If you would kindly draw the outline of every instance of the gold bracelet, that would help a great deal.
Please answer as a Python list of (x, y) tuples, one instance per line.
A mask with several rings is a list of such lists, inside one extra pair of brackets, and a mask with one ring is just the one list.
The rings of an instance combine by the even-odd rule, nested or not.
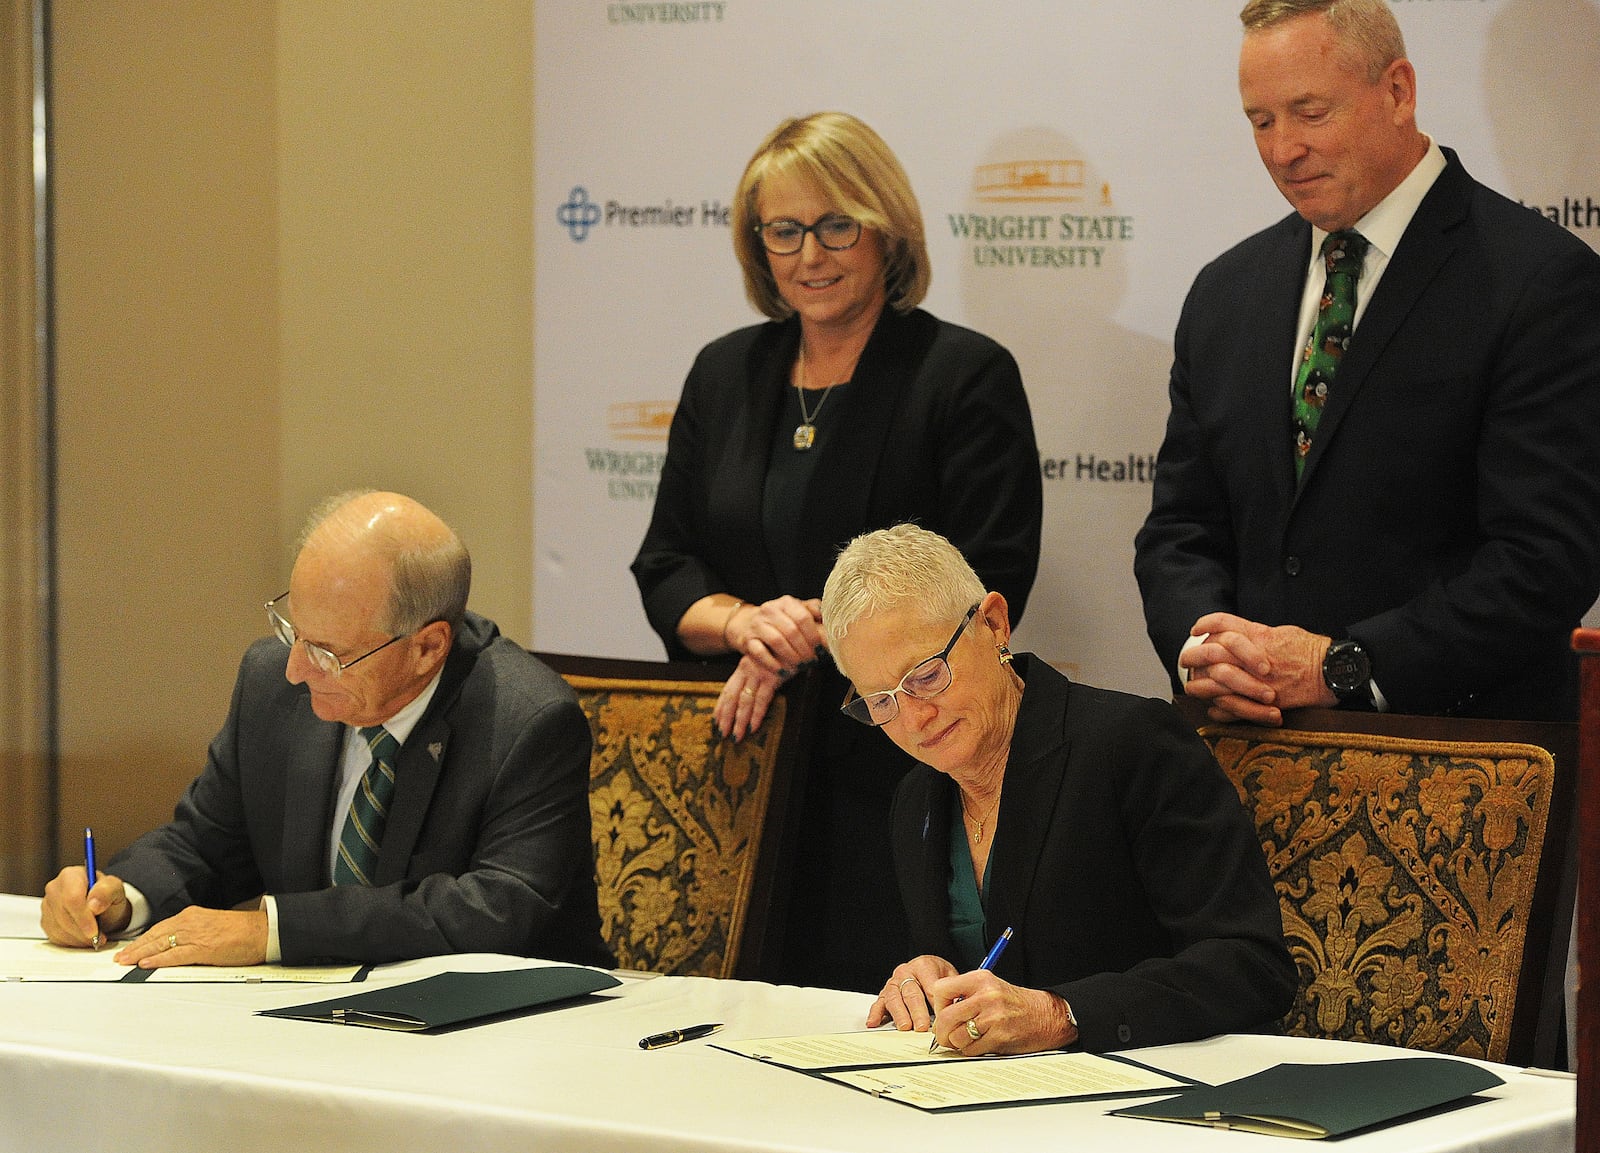
[(724, 621), (721, 632), (721, 639), (724, 647), (731, 651), (736, 651), (728, 638), (728, 630), (734, 616), (747, 603), (742, 600), (735, 600)]

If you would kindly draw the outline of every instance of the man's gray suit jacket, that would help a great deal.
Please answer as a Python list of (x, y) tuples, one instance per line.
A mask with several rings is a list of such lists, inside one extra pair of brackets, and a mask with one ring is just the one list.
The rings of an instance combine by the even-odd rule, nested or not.
[(445, 665), (435, 695), (399, 753), (396, 785), (372, 887), (330, 884), (330, 834), (345, 726), (315, 717), (307, 689), (284, 679), (288, 650), (276, 639), (259, 640), (243, 657), (226, 723), (211, 744), (207, 763), (178, 804), (171, 822), (145, 835), (111, 862), (107, 870), (140, 888), (158, 920), (191, 905), (225, 909), (267, 893), (276, 897), (283, 962), (342, 961), (376, 963), (450, 952), (497, 952), (603, 965), (613, 962), (599, 934), (587, 790), (591, 740), (585, 717), (567, 683), (481, 617), (469, 612)]

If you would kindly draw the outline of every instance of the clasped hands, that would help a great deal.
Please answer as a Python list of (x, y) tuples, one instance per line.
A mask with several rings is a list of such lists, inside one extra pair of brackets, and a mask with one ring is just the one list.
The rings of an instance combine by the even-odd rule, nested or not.
[(939, 1044), (967, 1055), (1031, 1053), (1064, 1047), (1078, 1038), (1063, 1000), (1051, 992), (1015, 986), (982, 969), (960, 974), (948, 960), (925, 954), (896, 967), (870, 1009), (865, 1025), (872, 1029), (891, 1020), (899, 1031), (929, 1031)]
[(742, 657), (720, 694), (712, 716), (722, 736), (740, 740), (760, 726), (776, 692), (787, 679), (826, 650), (821, 629), (820, 601), (785, 595), (760, 604), (741, 606), (732, 613), (724, 633), (731, 649)]
[(1339, 700), (1324, 682), (1322, 666), (1332, 638), (1289, 625), (1267, 626), (1228, 613), (1218, 612), (1202, 616), (1191, 629), (1191, 636), (1205, 636), (1205, 640), (1184, 650), (1178, 657), (1179, 666), (1190, 672), (1183, 688), (1187, 695), (1208, 701), (1208, 715), (1217, 722), (1245, 721), (1274, 727), (1282, 724), (1282, 710), (1303, 707), (1334, 707)]
[[(146, 968), (188, 965), (246, 966), (265, 962), (268, 928), (266, 910), (259, 908), (221, 910), (191, 906), (150, 926), (141, 936), (124, 944), (112, 959), (118, 963)], [(90, 890), (85, 869), (80, 866), (69, 866), (47, 883), (39, 922), (49, 941), (69, 947), (96, 948), (110, 935), (126, 930), (133, 913), (121, 879), (102, 872)]]

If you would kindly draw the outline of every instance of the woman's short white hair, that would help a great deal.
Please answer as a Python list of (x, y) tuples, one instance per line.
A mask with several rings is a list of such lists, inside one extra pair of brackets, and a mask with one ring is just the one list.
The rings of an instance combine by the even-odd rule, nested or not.
[(822, 599), (823, 634), (841, 672), (850, 675), (838, 659), (838, 644), (858, 621), (887, 611), (910, 607), (928, 624), (954, 621), (986, 596), (986, 588), (959, 550), (940, 534), (907, 522), (858, 536), (840, 553), (826, 582)]

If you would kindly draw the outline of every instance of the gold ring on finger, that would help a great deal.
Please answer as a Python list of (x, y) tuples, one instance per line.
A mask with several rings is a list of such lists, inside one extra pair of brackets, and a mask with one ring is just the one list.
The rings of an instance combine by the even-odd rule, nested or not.
[(177, 947), (177, 935), (174, 933), (168, 935), (167, 940), (167, 949), (171, 949)]
[(974, 1018), (968, 1020), (965, 1024), (965, 1028), (969, 1038), (973, 1041), (980, 1039), (981, 1035)]
[(906, 984), (916, 983), (917, 979), (913, 976), (902, 980), (897, 984), (897, 988), (902, 991), (902, 997), (903, 995), (903, 989)]

